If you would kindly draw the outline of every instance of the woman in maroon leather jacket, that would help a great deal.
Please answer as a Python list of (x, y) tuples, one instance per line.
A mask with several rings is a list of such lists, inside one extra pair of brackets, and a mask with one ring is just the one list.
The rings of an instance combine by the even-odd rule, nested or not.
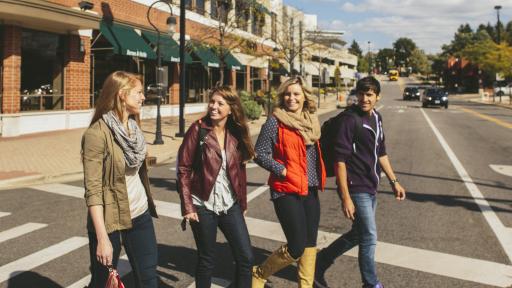
[(228, 87), (213, 88), (209, 95), (208, 112), (206, 116), (192, 124), (186, 134), (178, 154), (178, 166), (177, 173), (183, 218), (190, 222), (198, 251), (198, 259), (195, 278), (197, 288), (210, 287), (214, 265), (217, 227), (221, 230), (229, 243), (236, 263), (235, 287), (251, 288), (251, 272), (253, 261), (253, 255), (246, 223), (243, 215), (247, 209), (246, 190), (246, 176), (245, 163), (254, 157), (254, 151), (239, 96)]

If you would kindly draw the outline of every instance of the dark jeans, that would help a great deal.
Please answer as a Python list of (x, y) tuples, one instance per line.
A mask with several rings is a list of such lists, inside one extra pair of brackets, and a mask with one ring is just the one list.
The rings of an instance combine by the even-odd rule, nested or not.
[(318, 190), (311, 188), (307, 196), (300, 196), (296, 194), (289, 194), (280, 197), (273, 200), (275, 211), (287, 240), (288, 250), (291, 257), (295, 259), (301, 257), (306, 247), (316, 247), (320, 215), (320, 205), (318, 197)]
[[(151, 215), (147, 211), (132, 220), (132, 229), (117, 231), (108, 234), (113, 248), (113, 258), (112, 263), (114, 267), (117, 267), (121, 250), (121, 238), (132, 268), (135, 282), (135, 287), (146, 288), (154, 288), (158, 287), (158, 278), (156, 270), (158, 258), (157, 253), (157, 245), (155, 233)], [(104, 288), (108, 277), (108, 269), (96, 260), (96, 250), (98, 244), (96, 234), (89, 232), (89, 243), (91, 267), (91, 281), (88, 288)]]
[(191, 222), (191, 225), (195, 240), (198, 252), (198, 259), (195, 278), (197, 288), (207, 288), (211, 287), (211, 280), (215, 263), (215, 255), (217, 228), (218, 226), (230, 245), (231, 251), (235, 261), (235, 276), (234, 287), (243, 288), (251, 287), (252, 275), (253, 256), (252, 249), (248, 232), (244, 217), (238, 204), (234, 204), (225, 214), (218, 215), (202, 206), (196, 206), (199, 222)]

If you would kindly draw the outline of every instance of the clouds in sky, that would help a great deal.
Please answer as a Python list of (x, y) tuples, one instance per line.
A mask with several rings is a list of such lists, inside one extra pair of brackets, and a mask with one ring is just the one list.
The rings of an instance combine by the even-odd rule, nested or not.
[(512, 14), (512, 0), (497, 0), (493, 1), (485, 0), (355, 0), (348, 1), (341, 0), (330, 0), (330, 9), (337, 9), (339, 17), (335, 19), (320, 18), (320, 28), (343, 30), (347, 32), (346, 36), (347, 40), (355, 39), (361, 44), (370, 39), (379, 48), (391, 47), (392, 43), (399, 37), (407, 37), (413, 39), (419, 47), (429, 53), (435, 53), (440, 51), (442, 45), (450, 42), (456, 30), (461, 24), (468, 23), (474, 28), (481, 23), (496, 23), (496, 11), (493, 9), (494, 5), (502, 5), (501, 20), (505, 24), (509, 21)]

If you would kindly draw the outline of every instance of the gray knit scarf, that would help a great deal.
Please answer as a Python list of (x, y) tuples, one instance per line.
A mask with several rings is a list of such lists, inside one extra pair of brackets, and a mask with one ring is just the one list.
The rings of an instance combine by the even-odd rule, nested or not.
[(128, 167), (133, 168), (140, 167), (145, 159), (147, 149), (143, 133), (142, 132), (134, 119), (129, 118), (128, 123), (129, 130), (132, 132), (129, 136), (122, 123), (118, 118), (113, 111), (111, 111), (102, 115), (102, 118), (107, 125), (111, 130), (118, 144), (122, 148), (126, 164)]

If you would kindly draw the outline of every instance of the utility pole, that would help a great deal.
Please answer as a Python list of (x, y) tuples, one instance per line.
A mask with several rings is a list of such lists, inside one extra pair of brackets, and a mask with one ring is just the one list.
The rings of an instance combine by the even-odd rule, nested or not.
[(294, 75), (294, 62), (295, 56), (294, 29), (294, 18), (292, 17), (290, 17), (290, 28), (289, 26), (290, 32), (290, 55), (289, 59), (290, 63), (289, 62), (290, 68), (290, 74), (293, 75)]

